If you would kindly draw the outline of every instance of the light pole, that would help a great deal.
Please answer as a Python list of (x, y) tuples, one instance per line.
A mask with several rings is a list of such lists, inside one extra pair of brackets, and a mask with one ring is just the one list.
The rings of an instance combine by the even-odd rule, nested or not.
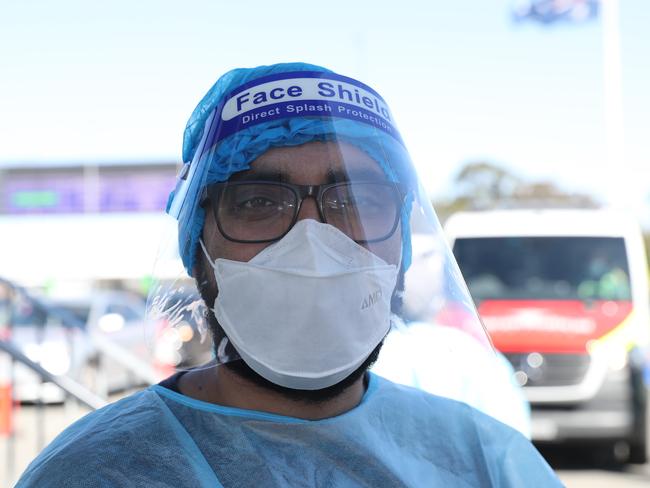
[(611, 205), (617, 207), (625, 207), (627, 198), (631, 197), (631, 192), (626, 188), (623, 176), (628, 168), (626, 157), (624, 131), (624, 120), (622, 70), (620, 32), (619, 0), (601, 0), (601, 13), (603, 66), (604, 111), (605, 123), (606, 151), (606, 172), (612, 186), (608, 192), (608, 200)]

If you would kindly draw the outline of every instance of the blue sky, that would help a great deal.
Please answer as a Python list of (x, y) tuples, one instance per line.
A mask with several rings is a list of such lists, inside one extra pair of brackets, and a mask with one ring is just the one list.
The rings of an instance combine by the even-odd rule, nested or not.
[(634, 209), (640, 217), (646, 216), (650, 183), (650, 145), (648, 141), (650, 104), (650, 39), (644, 19), (650, 18), (650, 1), (621, 0), (621, 19), (626, 159), (613, 165), (606, 158), (601, 25), (598, 20), (578, 25), (544, 26), (512, 21), (507, 0), (309, 2), (242, 0), (238, 2), (199, 0), (154, 0), (95, 2), (72, 0), (0, 0), (0, 166), (20, 162), (180, 160), (182, 128), (196, 103), (218, 76), (229, 68), (304, 59), (366, 82), (387, 99), (425, 184), (435, 196), (452, 192), (451, 178), (464, 162), (480, 159), (504, 164), (525, 177), (551, 179), (565, 188), (592, 191)]

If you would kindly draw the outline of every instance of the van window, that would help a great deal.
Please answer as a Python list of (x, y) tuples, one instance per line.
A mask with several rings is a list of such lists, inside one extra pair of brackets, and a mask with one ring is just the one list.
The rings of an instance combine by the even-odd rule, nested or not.
[(29, 297), (20, 292), (15, 294), (11, 318), (13, 327), (29, 326), (40, 327), (44, 327), (47, 322), (47, 311), (40, 305), (31, 300)]
[(78, 304), (80, 305), (70, 305), (65, 307), (69, 312), (73, 314), (76, 319), (82, 324), (87, 324), (90, 312), (90, 305), (84, 305)]
[(631, 300), (628, 264), (624, 241), (620, 238), (597, 237), (491, 237), (487, 238), (458, 238), (454, 244), (453, 251), (474, 300), (479, 302), (486, 299), (542, 299), (593, 300)]
[(134, 322), (141, 321), (143, 318), (145, 313), (144, 309), (140, 310), (135, 308), (129, 304), (123, 303), (109, 303), (106, 308), (105, 313), (113, 313), (118, 314), (122, 316), (126, 322)]

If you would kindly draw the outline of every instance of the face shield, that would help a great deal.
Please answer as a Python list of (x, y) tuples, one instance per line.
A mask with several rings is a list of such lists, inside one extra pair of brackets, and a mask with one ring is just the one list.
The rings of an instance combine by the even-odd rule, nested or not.
[[(189, 123), (185, 143), (187, 159), (168, 204), (168, 214), (175, 219), (176, 236), (161, 249), (148, 303), (149, 322), (157, 328), (148, 334), (155, 360), (179, 369), (190, 366), (210, 368), (240, 360), (266, 380), (281, 387), (300, 390), (319, 390), (335, 385), (375, 360), (383, 342), (394, 335), (407, 350), (391, 347), (385, 356), (402, 367), (411, 363), (408, 335), (413, 325), (428, 332), (448, 327), (491, 354), (491, 344), (478, 316), (427, 196), (419, 180), (386, 102), (373, 89), (353, 79), (305, 66), (279, 65), (261, 70), (237, 70), (221, 78), (200, 104)], [(174, 271), (175, 257), (180, 255), (185, 273)], [(459, 341), (449, 341), (448, 348), (455, 349)], [(386, 364), (383, 352), (377, 365)], [(464, 354), (460, 347), (451, 353)]]

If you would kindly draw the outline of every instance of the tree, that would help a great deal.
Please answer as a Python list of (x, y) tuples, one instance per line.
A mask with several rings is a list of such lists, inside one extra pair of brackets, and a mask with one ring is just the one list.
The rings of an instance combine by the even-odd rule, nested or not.
[(521, 185), (516, 189), (513, 200), (520, 204), (527, 204), (527, 206), (563, 207), (570, 208), (598, 208), (600, 205), (592, 196), (579, 193), (571, 193), (560, 189), (554, 184), (550, 182), (534, 182)]
[(526, 181), (503, 166), (484, 161), (467, 163), (459, 172), (454, 179), (456, 186), (453, 197), (444, 198), (434, 204), (439, 216), (443, 221), (454, 212), (465, 210), (482, 210), (500, 208), (594, 208), (601, 206), (599, 202), (590, 195), (573, 192), (568, 192), (558, 187), (555, 183), (547, 181)]
[(521, 183), (521, 180), (503, 167), (488, 162), (480, 161), (466, 164), (460, 171), (454, 180), (457, 185), (461, 195), (474, 202), (474, 205), (481, 207), (491, 207), (500, 201), (508, 198)]

